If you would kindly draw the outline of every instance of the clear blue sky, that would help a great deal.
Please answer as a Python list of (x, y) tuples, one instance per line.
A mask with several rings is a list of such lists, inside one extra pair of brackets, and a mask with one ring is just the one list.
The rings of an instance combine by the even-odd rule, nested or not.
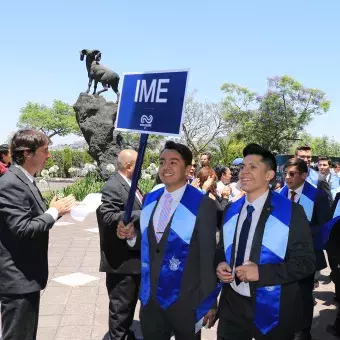
[[(267, 77), (288, 74), (306, 86), (322, 89), (332, 102), (332, 109), (327, 115), (316, 118), (306, 130), (314, 135), (328, 134), (340, 141), (340, 84), (340, 1), (294, 0), (278, 1), (266, 0), (220, 1), (174, 0), (170, 1), (140, 0), (119, 1), (109, 0), (84, 1), (72, 0), (45, 1), (39, 0), (28, 1), (21, 0), (2, 3), (0, 13), (1, 73), (0, 94), (1, 142), (5, 140), (8, 134), (15, 131), (20, 109), (28, 100), (50, 105), (55, 98), (73, 105), (79, 93), (86, 89), (87, 79), (85, 64), (80, 62), (78, 51), (84, 48), (102, 50), (102, 63), (118, 73), (183, 68), (190, 68), (189, 90), (198, 89), (198, 99), (216, 101), (222, 98), (221, 85), (225, 82), (234, 82), (261, 93), (265, 90)], [(106, 99), (115, 100), (115, 96), (111, 90)]]

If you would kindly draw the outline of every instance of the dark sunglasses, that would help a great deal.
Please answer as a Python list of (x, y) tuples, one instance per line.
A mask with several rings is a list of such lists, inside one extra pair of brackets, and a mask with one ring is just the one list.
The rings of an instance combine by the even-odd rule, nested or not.
[(300, 172), (294, 171), (288, 171), (283, 172), (283, 174), (286, 179), (288, 173), (289, 178), (294, 178), (295, 174), (299, 173), (300, 175)]

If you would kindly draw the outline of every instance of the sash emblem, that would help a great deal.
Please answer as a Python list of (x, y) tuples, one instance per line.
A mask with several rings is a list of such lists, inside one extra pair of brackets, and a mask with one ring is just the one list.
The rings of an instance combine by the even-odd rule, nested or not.
[(169, 261), (169, 266), (170, 270), (175, 271), (177, 271), (178, 270), (181, 263), (181, 261), (180, 261), (173, 256)]

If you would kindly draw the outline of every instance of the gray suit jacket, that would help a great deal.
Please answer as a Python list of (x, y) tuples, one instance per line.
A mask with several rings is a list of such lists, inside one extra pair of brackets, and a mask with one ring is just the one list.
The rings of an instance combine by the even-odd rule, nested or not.
[(11, 166), (9, 170), (0, 180), (0, 294), (23, 294), (41, 290), (45, 288), (48, 276), (48, 248), (49, 230), (53, 225), (55, 221), (51, 215), (45, 213), (46, 207), (38, 190), (30, 181), (22, 171), (14, 166)]

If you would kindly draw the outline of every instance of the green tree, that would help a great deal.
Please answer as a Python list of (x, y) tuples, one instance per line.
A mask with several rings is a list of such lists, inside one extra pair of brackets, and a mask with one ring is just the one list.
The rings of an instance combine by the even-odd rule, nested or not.
[(68, 169), (72, 167), (72, 150), (68, 148), (65, 148), (62, 153), (63, 163), (62, 172), (67, 176), (65, 177), (69, 177)]
[(303, 130), (312, 120), (317, 115), (325, 114), (330, 109), (330, 103), (326, 98), (325, 93), (317, 89), (306, 88), (300, 83), (288, 76), (279, 77), (268, 78), (268, 89), (265, 95), (261, 96), (244, 87), (233, 84), (223, 84), (222, 89), (226, 95), (223, 102), (225, 110), (225, 119), (235, 125), (235, 132), (246, 142), (256, 142), (273, 151), (281, 152), (286, 152), (292, 144), (296, 141)]
[(59, 100), (54, 100), (52, 107), (49, 107), (38, 103), (28, 102), (25, 107), (21, 108), (20, 112), (21, 112), (17, 126), (20, 128), (27, 128), (36, 129), (42, 131), (50, 138), (56, 135), (63, 136), (70, 134), (74, 134), (81, 135), (79, 127), (77, 123), (75, 113), (72, 106)]
[(233, 160), (239, 157), (243, 157), (242, 152), (246, 144), (243, 140), (238, 139), (234, 137), (228, 138), (220, 138), (215, 141), (211, 149), (213, 156), (214, 163), (226, 166), (230, 166)]
[(295, 150), (298, 145), (307, 145), (311, 147), (314, 156), (319, 156), (336, 157), (340, 157), (340, 143), (333, 138), (325, 135), (321, 137), (314, 137), (307, 133), (303, 133), (300, 137), (300, 141), (294, 144), (290, 150), (293, 155)]

